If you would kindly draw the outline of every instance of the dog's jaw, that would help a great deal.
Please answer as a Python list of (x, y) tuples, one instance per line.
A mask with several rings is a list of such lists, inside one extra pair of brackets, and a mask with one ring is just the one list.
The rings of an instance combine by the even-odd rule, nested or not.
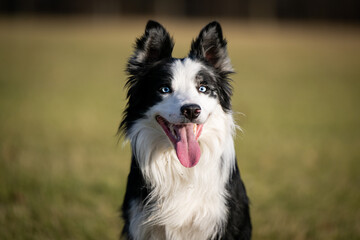
[(161, 116), (157, 115), (156, 120), (162, 128), (165, 133), (174, 147), (178, 158), (180, 162), (184, 167), (189, 168), (196, 166), (199, 161), (201, 154), (200, 147), (198, 142), (198, 138), (200, 137), (202, 130), (204, 124), (190, 123), (183, 123), (175, 124), (171, 123)]

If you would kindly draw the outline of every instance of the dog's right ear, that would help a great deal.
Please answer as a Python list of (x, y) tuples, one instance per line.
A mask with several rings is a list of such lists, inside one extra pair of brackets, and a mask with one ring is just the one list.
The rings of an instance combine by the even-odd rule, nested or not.
[(135, 45), (135, 49), (134, 53), (130, 59), (128, 65), (128, 69), (131, 73), (131, 70), (135, 70), (145, 65), (153, 63), (163, 59), (171, 57), (174, 44), (172, 39), (169, 34), (166, 30), (162, 25), (155, 21), (149, 20), (146, 26), (144, 35), (142, 37), (138, 38)]

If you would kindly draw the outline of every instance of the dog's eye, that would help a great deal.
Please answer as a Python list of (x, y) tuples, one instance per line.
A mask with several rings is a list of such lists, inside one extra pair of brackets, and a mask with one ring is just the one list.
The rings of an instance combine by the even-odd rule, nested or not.
[(164, 86), (159, 89), (160, 93), (164, 94), (171, 93), (171, 91), (170, 87)]
[(204, 93), (207, 91), (207, 87), (205, 86), (200, 86), (198, 89), (199, 92)]

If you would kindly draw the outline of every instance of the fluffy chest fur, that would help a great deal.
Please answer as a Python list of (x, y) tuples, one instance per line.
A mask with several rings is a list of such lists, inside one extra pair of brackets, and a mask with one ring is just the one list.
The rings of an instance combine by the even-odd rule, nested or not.
[[(214, 174), (210, 182), (207, 176), (196, 176), (196, 172), (176, 176), (181, 182), (176, 181), (174, 186), (170, 184), (175, 182), (170, 179), (170, 183), (154, 186), (150, 193), (149, 198), (145, 203), (135, 199), (131, 204), (131, 214), (133, 221), (130, 228), (131, 235), (136, 239), (209, 239), (215, 236), (223, 227), (227, 218), (227, 208), (225, 202), (225, 186), (222, 184), (217, 172), (209, 169), (208, 174)], [(170, 172), (174, 170), (172, 166), (167, 166), (166, 170)], [(170, 159), (163, 158), (169, 161), (177, 160), (172, 158), (174, 157), (169, 156)]]

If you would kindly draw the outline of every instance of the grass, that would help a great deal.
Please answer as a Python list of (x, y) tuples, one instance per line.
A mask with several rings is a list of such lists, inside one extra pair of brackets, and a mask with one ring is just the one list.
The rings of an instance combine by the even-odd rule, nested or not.
[[(2, 18), (0, 25), (0, 239), (117, 239), (122, 224), (117, 211), (123, 199), (130, 156), (129, 146), (121, 147), (115, 136), (125, 102), (123, 87), (125, 80), (124, 68), (135, 38), (141, 34), (146, 20), (133, 18), (104, 20), (84, 19), (10, 19)], [(236, 114), (237, 123), (244, 128), (244, 134), (239, 133), (236, 142), (239, 163), (252, 203), (251, 207), (255, 239), (360, 239), (360, 109), (360, 31), (358, 27), (290, 24), (258, 24), (226, 21), (222, 24), (229, 43), (229, 52), (237, 74), (233, 75), (235, 91), (233, 102), (234, 110), (244, 114)], [(183, 57), (189, 49), (190, 41), (207, 21), (203, 20), (175, 20), (163, 19), (162, 22), (174, 36), (176, 41), (174, 56)]]

